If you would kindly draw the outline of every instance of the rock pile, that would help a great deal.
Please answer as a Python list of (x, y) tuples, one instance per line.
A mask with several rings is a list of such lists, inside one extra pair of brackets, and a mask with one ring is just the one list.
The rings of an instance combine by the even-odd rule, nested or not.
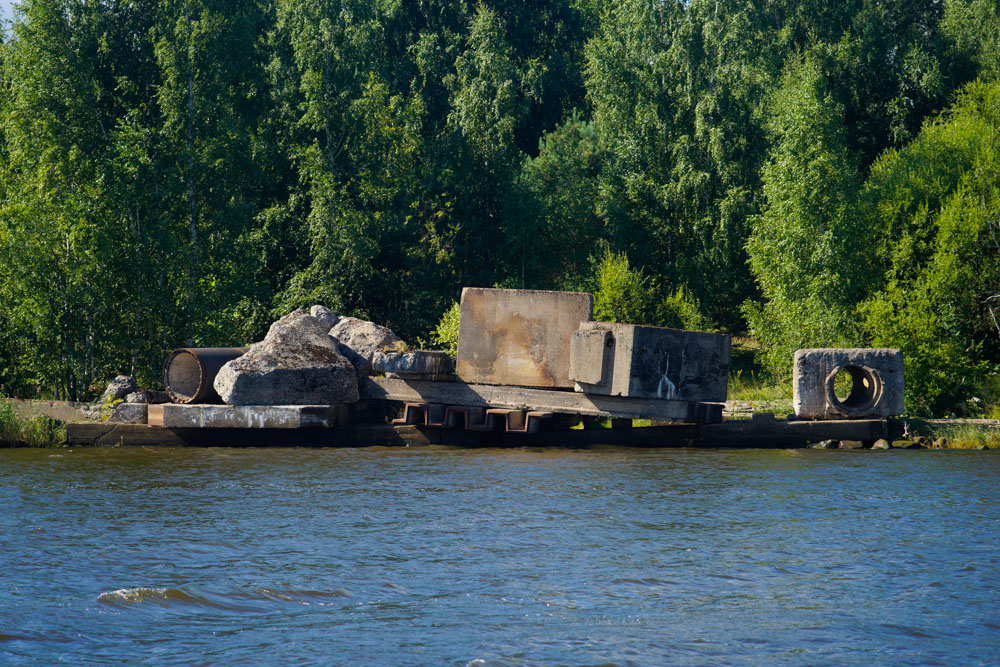
[(246, 354), (224, 365), (215, 378), (214, 388), (226, 403), (232, 405), (312, 405), (356, 402), (359, 398), (357, 378), (352, 365), (338, 350), (338, 343), (328, 333), (319, 319), (300, 309), (273, 323), (263, 341), (253, 344)]

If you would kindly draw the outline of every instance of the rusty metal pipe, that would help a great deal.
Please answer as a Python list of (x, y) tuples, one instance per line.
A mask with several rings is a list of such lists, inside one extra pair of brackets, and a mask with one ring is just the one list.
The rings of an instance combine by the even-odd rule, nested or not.
[(197, 403), (220, 403), (221, 399), (215, 390), (213, 384), (218, 373), (224, 364), (241, 356), (247, 352), (247, 348), (180, 348), (170, 353), (165, 361), (163, 373), (164, 385), (169, 396), (176, 403), (190, 404)]

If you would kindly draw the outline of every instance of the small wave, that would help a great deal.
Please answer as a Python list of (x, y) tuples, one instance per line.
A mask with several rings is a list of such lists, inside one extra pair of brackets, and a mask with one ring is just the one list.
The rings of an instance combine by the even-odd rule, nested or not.
[(24, 634), (13, 634), (0, 632), (0, 643), (8, 642), (23, 641), (43, 642), (48, 643), (54, 642), (59, 643), (72, 643), (77, 638), (54, 634), (40, 634), (36, 633)]
[(347, 591), (343, 589), (337, 589), (333, 591), (300, 590), (296, 589), (281, 590), (277, 589), (259, 588), (254, 591), (265, 599), (297, 603), (302, 605), (323, 604), (325, 600), (336, 599), (350, 598), (351, 594)]
[(100, 593), (97, 602), (119, 608), (127, 608), (142, 605), (153, 605), (161, 607), (187, 606), (226, 610), (231, 611), (256, 611), (257, 609), (246, 605), (230, 603), (226, 601), (191, 593), (177, 588), (135, 587)]
[(621, 578), (613, 580), (612, 583), (617, 584), (628, 584), (648, 586), (659, 586), (678, 585), (677, 581), (659, 579), (654, 577), (650, 577), (646, 578)]
[(98, 602), (112, 607), (127, 608), (148, 605), (159, 607), (199, 607), (244, 612), (263, 612), (273, 608), (275, 603), (293, 603), (307, 606), (329, 604), (328, 600), (348, 598), (352, 595), (344, 589), (327, 591), (288, 589), (256, 588), (249, 592), (238, 592), (227, 595), (199, 594), (177, 588), (135, 587), (100, 593)]

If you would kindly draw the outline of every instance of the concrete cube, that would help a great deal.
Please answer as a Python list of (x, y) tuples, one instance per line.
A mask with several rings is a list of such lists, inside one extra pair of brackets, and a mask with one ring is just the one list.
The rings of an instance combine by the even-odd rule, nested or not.
[(730, 354), (730, 336), (724, 335), (618, 323), (584, 322), (573, 335), (570, 347), (570, 373), (577, 391), (592, 394), (702, 402), (721, 402), (726, 400)]
[(464, 288), (462, 294), (456, 374), (465, 383), (572, 389), (573, 383), (569, 376), (569, 352), (571, 336), (581, 323), (591, 319), (593, 300), (591, 294), (547, 291)]
[[(816, 348), (796, 350), (794, 357), (793, 407), (796, 417), (806, 419), (839, 419), (886, 418), (904, 413), (904, 368), (902, 351), (898, 349), (878, 348)], [(842, 396), (837, 396), (836, 383), (840, 374), (845, 374), (851, 384), (850, 391)]]

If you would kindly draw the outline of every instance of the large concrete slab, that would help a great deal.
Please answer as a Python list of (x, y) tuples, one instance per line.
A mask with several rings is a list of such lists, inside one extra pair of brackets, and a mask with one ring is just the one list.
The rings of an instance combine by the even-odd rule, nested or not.
[(197, 428), (291, 429), (331, 427), (344, 420), (345, 406), (335, 405), (277, 406), (241, 406), (207, 405), (164, 404), (148, 406), (148, 421), (150, 425), (174, 429)]
[(645, 419), (679, 422), (694, 422), (721, 419), (721, 404), (655, 399), (642, 399), (603, 395), (591, 395), (567, 391), (519, 387), (468, 384), (461, 382), (433, 382), (372, 377), (370, 383), (360, 391), (363, 400), (389, 400), (407, 403), (422, 403), (460, 406), (520, 409), (533, 411), (615, 418)]
[(457, 376), (466, 383), (572, 389), (573, 383), (569, 376), (569, 345), (572, 334), (582, 322), (591, 320), (593, 300), (591, 294), (567, 292), (465, 288), (462, 293), (460, 326), (457, 356)]
[(730, 337), (726, 335), (618, 323), (584, 322), (572, 337), (570, 349), (570, 375), (576, 382), (575, 389), (583, 393), (637, 398), (705, 402), (722, 402), (726, 400), (730, 355)]
[[(874, 417), (883, 418), (902, 414), (904, 410), (904, 367), (902, 350), (888, 348), (816, 348), (797, 350), (794, 356), (793, 395), (793, 409), (797, 417), (804, 419), (858, 419)], [(836, 383), (840, 373), (849, 379), (849, 395), (837, 397)]]

